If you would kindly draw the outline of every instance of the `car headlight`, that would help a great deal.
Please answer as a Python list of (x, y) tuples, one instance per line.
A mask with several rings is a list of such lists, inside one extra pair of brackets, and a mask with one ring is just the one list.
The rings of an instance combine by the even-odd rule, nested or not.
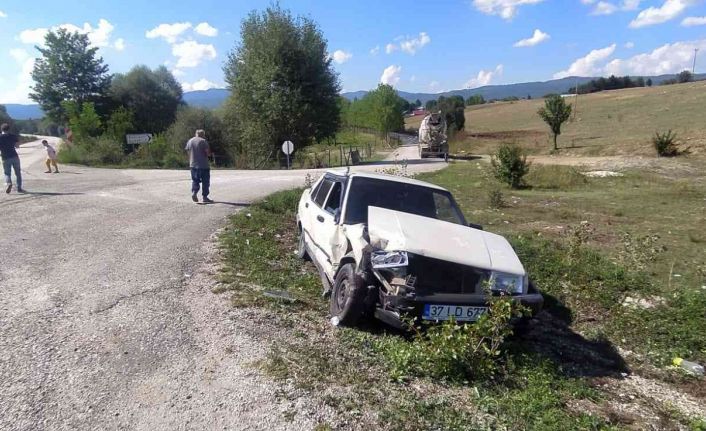
[(505, 292), (513, 294), (521, 294), (525, 291), (527, 282), (527, 277), (525, 276), (492, 271), (490, 277), (490, 286), (492, 291), (501, 292)]
[(391, 268), (404, 267), (408, 265), (408, 254), (404, 251), (374, 251), (371, 255), (371, 261), (373, 268), (377, 269), (386, 268)]

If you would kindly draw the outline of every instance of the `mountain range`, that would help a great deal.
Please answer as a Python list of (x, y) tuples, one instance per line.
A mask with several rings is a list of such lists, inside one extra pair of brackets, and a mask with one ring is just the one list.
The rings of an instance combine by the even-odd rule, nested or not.
[[(550, 93), (566, 93), (571, 86), (583, 84), (598, 78), (586, 77), (569, 77), (550, 81), (495, 85), (491, 85), (470, 89), (453, 90), (440, 93), (414, 93), (402, 91), (398, 91), (398, 95), (411, 102), (418, 100), (425, 104), (428, 100), (434, 100), (441, 96), (449, 96), (460, 95), (465, 99), (473, 95), (480, 95), (487, 100), (500, 99), (511, 97), (525, 98), (529, 96), (533, 98), (538, 98)], [(212, 109), (219, 108), (229, 95), (229, 89), (210, 89), (208, 90), (184, 92), (183, 99), (188, 105)], [(43, 113), (37, 104), (5, 104), (8, 114), (15, 119), (42, 118)], [(342, 96), (350, 100), (363, 97), (368, 91), (343, 92)], [(655, 85), (667, 80), (676, 78), (675, 74), (669, 74), (650, 77)], [(695, 74), (694, 79), (699, 80), (706, 79), (706, 74)]]

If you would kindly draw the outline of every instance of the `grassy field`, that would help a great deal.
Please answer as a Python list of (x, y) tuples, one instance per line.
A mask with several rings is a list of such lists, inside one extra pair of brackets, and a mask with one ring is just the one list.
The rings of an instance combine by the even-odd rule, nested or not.
[[(276, 194), (233, 217), (228, 231), (223, 235), (224, 264), (223, 281), (236, 306), (276, 308), (281, 335), (261, 369), (270, 375), (322, 397), (340, 416), (320, 429), (379, 428), (407, 430), (520, 429), (553, 430), (594, 429), (706, 429), (703, 418), (704, 382), (668, 366), (674, 355), (706, 363), (706, 260), (703, 228), (706, 224), (706, 173), (677, 170), (668, 176), (642, 170), (628, 170), (623, 177), (589, 179), (568, 166), (533, 166), (524, 190), (508, 190), (496, 182), (483, 161), (454, 162), (445, 170), (421, 176), (453, 191), (469, 220), (484, 224), (487, 230), (504, 234), (512, 243), (547, 300), (547, 309), (525, 335), (506, 340), (494, 377), (447, 381), (422, 375), (399, 375), (399, 364), (407, 362), (411, 340), (378, 324), (352, 329), (333, 328), (327, 321), (327, 302), (319, 297), (321, 286), (313, 266), (294, 258), (295, 241), (293, 216), (300, 190)], [(272, 299), (267, 291), (286, 292), (287, 300)], [(490, 189), (505, 204), (490, 204)]]
[[(562, 155), (632, 155), (655, 156), (650, 139), (656, 131), (674, 130), (686, 146), (690, 146), (692, 153), (698, 157), (706, 157), (706, 81), (691, 83), (610, 91), (579, 96), (576, 116), (564, 126), (559, 141)], [(470, 107), (466, 109), (465, 131), (460, 132), (451, 143), (451, 152), (458, 154), (488, 154), (493, 152), (501, 142), (516, 142), (526, 148), (530, 154), (548, 154), (551, 149), (551, 136), (547, 127), (537, 115), (537, 111), (544, 103), (543, 99), (512, 101)], [(407, 118), (407, 128), (418, 128), (421, 117)], [(575, 99), (569, 98), (570, 103), (575, 104)]]

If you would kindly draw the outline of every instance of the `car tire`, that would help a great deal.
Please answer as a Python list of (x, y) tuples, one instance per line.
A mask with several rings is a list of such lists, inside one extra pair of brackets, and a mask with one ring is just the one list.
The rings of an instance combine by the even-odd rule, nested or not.
[(365, 303), (365, 289), (360, 280), (356, 277), (354, 265), (349, 263), (344, 265), (339, 271), (335, 280), (330, 300), (330, 311), (332, 319), (342, 326), (354, 326), (358, 321), (364, 311)]
[(308, 260), (310, 259), (306, 250), (306, 246), (305, 242), (303, 229), (299, 226), (298, 233), (299, 231), (298, 240), (298, 244), (296, 252), (296, 255), (299, 259)]

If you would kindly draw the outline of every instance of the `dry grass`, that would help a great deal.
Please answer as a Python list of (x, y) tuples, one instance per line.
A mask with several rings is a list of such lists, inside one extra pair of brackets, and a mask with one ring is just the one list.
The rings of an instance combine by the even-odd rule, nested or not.
[[(675, 85), (610, 91), (580, 96), (578, 102), (578, 113), (575, 119), (564, 126), (559, 142), (562, 154), (577, 155), (637, 155), (654, 156), (654, 149), (650, 140), (656, 131), (674, 130), (685, 145), (691, 147), (692, 155), (706, 158), (706, 81)], [(466, 108), (466, 130), (458, 135), (451, 144), (451, 152), (458, 153), (488, 154), (495, 151), (501, 142), (516, 142), (526, 148), (530, 154), (548, 154), (551, 148), (551, 137), (548, 129), (536, 113), (544, 103), (543, 98), (513, 102), (502, 102)], [(422, 117), (407, 118), (407, 128), (417, 128)]]

